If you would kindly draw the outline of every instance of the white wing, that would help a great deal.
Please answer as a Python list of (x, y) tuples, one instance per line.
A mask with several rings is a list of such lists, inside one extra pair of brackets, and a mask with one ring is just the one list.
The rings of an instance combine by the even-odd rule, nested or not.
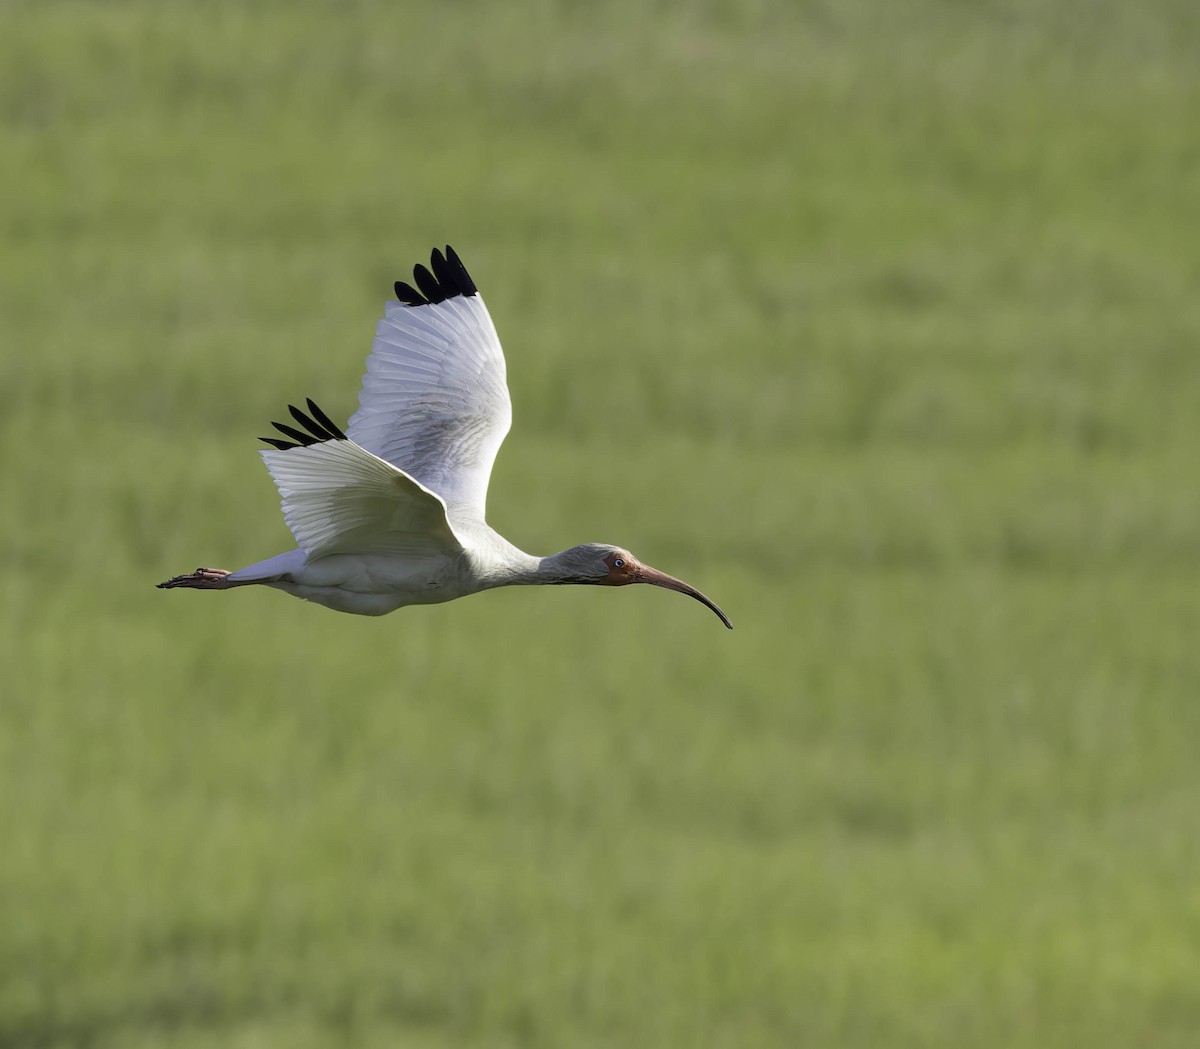
[(471, 509), (484, 518), (488, 482), (496, 455), (511, 424), (511, 406), (501, 345), (488, 311), (457, 256), (447, 247), (446, 256), (433, 252), (433, 275), (422, 266), (414, 270), (421, 295), (405, 284), (397, 284), (397, 292), (406, 302), (388, 301), (384, 318), (379, 321), (360, 395), (360, 407), (348, 422), (347, 437), (409, 474), (453, 509)]
[(349, 440), (343, 439), (260, 453), (279, 490), (286, 523), (309, 561), (336, 553), (457, 554), (462, 550), (446, 519), (446, 507), (440, 498), (397, 468)]

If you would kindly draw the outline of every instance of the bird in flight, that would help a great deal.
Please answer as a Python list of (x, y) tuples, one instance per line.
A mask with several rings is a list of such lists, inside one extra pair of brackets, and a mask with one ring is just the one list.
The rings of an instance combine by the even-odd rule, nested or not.
[(298, 547), (233, 572), (204, 567), (157, 584), (160, 588), (226, 589), (263, 584), (342, 612), (378, 616), (408, 605), (439, 603), (500, 586), (540, 584), (653, 585), (681, 592), (708, 606), (730, 630), (733, 625), (721, 609), (693, 586), (642, 563), (623, 547), (589, 542), (546, 557), (531, 556), (511, 544), (484, 521), (487, 487), (495, 457), (511, 425), (511, 405), (501, 344), (481, 296), (455, 251), (432, 251), (431, 267), (414, 267), (414, 286), (400, 281), (377, 327), (356, 411), (343, 432), (311, 398), (306, 411), (288, 406), (294, 424), (272, 423), (284, 438), (261, 437), (271, 448), (260, 453), (280, 492), (283, 514)]

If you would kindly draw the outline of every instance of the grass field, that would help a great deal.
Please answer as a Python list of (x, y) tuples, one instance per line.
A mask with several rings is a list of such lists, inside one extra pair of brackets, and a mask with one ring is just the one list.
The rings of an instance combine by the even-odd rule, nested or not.
[[(0, 3), (0, 608), (0, 1046), (4, 1049), (315, 1049), (319, 1047), (1195, 1047), (1200, 1029), (1200, 355), (1200, 9), (1188, 2), (934, 2), (237, 5)], [(395, 279), (448, 240), (470, 265), (505, 342), (517, 421), (493, 475), (489, 519), (523, 549), (545, 554), (588, 539), (615, 542), (707, 591), (736, 623), (730, 634), (700, 605), (652, 588), (519, 588), (368, 621), (268, 593), (160, 593), (152, 584), (200, 564), (238, 567), (292, 546), (254, 441), (286, 403), (311, 394), (339, 421), (351, 413), (376, 316)]]

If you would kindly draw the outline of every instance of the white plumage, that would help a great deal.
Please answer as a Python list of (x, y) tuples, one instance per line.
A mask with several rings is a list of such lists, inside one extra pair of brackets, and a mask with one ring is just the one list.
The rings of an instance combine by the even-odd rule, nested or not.
[(501, 344), (482, 297), (477, 293), (416, 307), (390, 301), (377, 328), (360, 395), (360, 405), (347, 426), (347, 438), (403, 469), (429, 489), (438, 492), (449, 506), (472, 507), (484, 518), (488, 481), (498, 451), (511, 426), (512, 411)]
[(472, 279), (452, 249), (432, 252), (431, 269), (414, 267), (415, 286), (397, 281), (397, 296), (378, 323), (357, 409), (343, 433), (311, 399), (307, 412), (288, 406), (298, 426), (274, 424), (288, 439), (262, 438), (274, 448), (260, 453), (280, 493), (285, 520), (298, 548), (233, 572), (201, 568), (159, 584), (163, 588), (225, 589), (254, 584), (271, 586), (340, 611), (377, 616), (409, 604), (441, 602), (501, 585), (561, 583), (621, 584), (648, 583), (683, 592), (707, 605), (730, 627), (725, 613), (693, 587), (639, 562), (627, 550), (606, 544), (584, 544), (541, 559), (520, 551), (485, 523), (489, 475), (512, 418), (504, 357), (494, 325)]

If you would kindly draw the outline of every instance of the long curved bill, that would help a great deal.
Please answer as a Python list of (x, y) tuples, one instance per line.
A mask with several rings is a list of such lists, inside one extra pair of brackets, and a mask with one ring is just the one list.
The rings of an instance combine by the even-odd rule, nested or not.
[(642, 565), (633, 581), (659, 586), (685, 594), (699, 601), (713, 611), (721, 620), (728, 629), (733, 629), (732, 624), (727, 616), (716, 604), (695, 588), (678, 579), (651, 567)]

